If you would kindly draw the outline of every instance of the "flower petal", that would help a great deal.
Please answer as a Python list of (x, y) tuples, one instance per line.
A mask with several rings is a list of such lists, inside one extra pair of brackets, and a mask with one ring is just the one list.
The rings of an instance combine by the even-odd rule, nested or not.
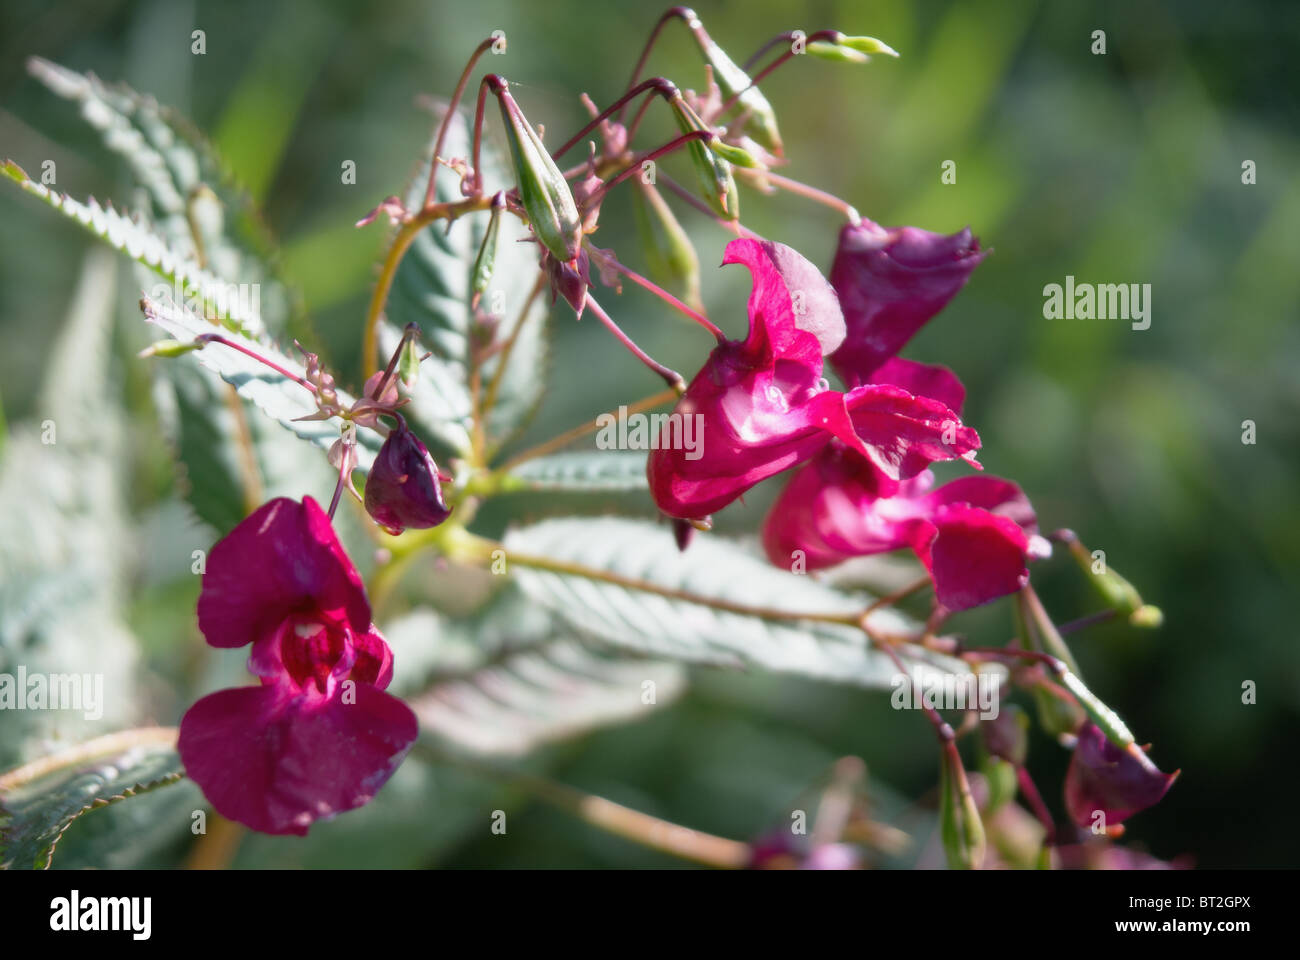
[(911, 227), (886, 229), (868, 220), (842, 228), (829, 279), (839, 297), (848, 330), (844, 343), (830, 359), (835, 369), (850, 388), (867, 381), (871, 373), (899, 351), (923, 325), (949, 302), (985, 256), (969, 229), (947, 236)]
[(413, 713), (399, 700), (364, 684), (355, 684), (355, 703), (344, 703), (341, 692), (330, 700), (292, 696), (285, 686), (263, 686), (222, 690), (198, 700), (185, 715), (180, 727), (179, 749), (186, 771), (221, 815), (263, 833), (305, 835), (311, 823), (366, 804), (390, 777), (416, 738), (417, 726)]
[(340, 621), (346, 621), (356, 633), (364, 632), (370, 623), (370, 610), (361, 579), (336, 537), (328, 517), (310, 496), (301, 503), (285, 498), (272, 499), (246, 518), (213, 547), (208, 558), (198, 605), (199, 627), (210, 646), (239, 647), (278, 629), (288, 614), (307, 605)]

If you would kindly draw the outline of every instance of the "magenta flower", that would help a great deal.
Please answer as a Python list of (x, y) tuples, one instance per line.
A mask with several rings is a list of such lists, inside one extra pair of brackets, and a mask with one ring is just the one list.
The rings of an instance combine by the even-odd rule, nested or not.
[(951, 611), (969, 609), (1018, 590), (1028, 582), (1027, 559), (1044, 554), (1048, 544), (1036, 534), (1036, 518), (1029, 502), (1017, 484), (995, 477), (981, 476), (958, 478), (931, 491), (934, 478), (929, 470), (902, 484), (892, 483), (864, 459), (842, 446), (834, 444), (794, 475), (770, 512), (763, 529), (764, 547), (772, 564), (788, 568), (801, 555), (807, 570), (829, 567), (852, 557), (877, 554), (903, 548), (911, 549), (929, 572), (938, 601)]
[(842, 229), (830, 277), (844, 313), (847, 333), (844, 343), (829, 359), (847, 386), (854, 387), (900, 350), (922, 326), (951, 300), (985, 256), (969, 229), (947, 236), (912, 227), (884, 228), (866, 219)]
[(834, 292), (814, 266), (791, 248), (768, 241), (737, 239), (728, 244), (723, 262), (747, 265), (753, 277), (747, 337), (742, 341), (722, 341), (712, 352), (673, 411), (678, 418), (698, 417), (700, 429), (695, 445), (660, 442), (647, 461), (648, 478), (657, 506), (670, 517), (700, 519), (732, 502), (758, 482), (810, 458), (834, 437), (893, 480), (906, 479), (936, 460), (972, 456), (980, 440), (942, 401), (916, 396), (896, 384), (866, 383), (846, 393), (832, 390), (823, 378), (823, 357), (841, 345), (846, 327)]
[(362, 582), (318, 504), (308, 496), (301, 503), (285, 498), (273, 499), (244, 520), (211, 550), (198, 604), (199, 627), (210, 645), (226, 649), (252, 643), (248, 666), (261, 685), (222, 690), (201, 699), (186, 712), (180, 727), (179, 749), (186, 771), (221, 815), (264, 833), (305, 835), (311, 823), (366, 804), (389, 778), (417, 737), (415, 714), (399, 700), (383, 692), (392, 678), (392, 652), (373, 624)]
[(400, 534), (405, 528), (424, 529), (440, 525), (451, 513), (451, 508), (446, 505), (441, 488), (442, 475), (426, 447), (410, 429), (400, 415), (394, 414), (399, 423), (385, 440), (367, 477), (363, 502), (367, 511), (378, 524), (394, 535)]
[(1085, 723), (1079, 730), (1077, 743), (1066, 777), (1064, 790), (1066, 808), (1072, 820), (1081, 827), (1092, 827), (1097, 813), (1102, 813), (1107, 830), (1161, 800), (1179, 774), (1163, 774), (1135, 743), (1124, 749), (1114, 743), (1093, 723)]

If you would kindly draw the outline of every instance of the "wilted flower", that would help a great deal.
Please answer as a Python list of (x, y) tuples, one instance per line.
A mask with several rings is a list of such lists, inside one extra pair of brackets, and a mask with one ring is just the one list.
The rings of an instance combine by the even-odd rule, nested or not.
[(1083, 827), (1091, 827), (1098, 813), (1104, 814), (1104, 823), (1108, 829), (1158, 802), (1170, 788), (1179, 773), (1164, 774), (1153, 764), (1142, 749), (1133, 743), (1125, 749), (1114, 743), (1093, 723), (1085, 723), (1078, 733), (1078, 740), (1066, 777), (1064, 792), (1067, 811), (1074, 822)]
[(947, 236), (912, 227), (886, 229), (866, 219), (843, 228), (829, 278), (844, 311), (847, 333), (843, 346), (830, 358), (834, 368), (849, 387), (865, 382), (868, 376), (902, 348), (921, 327), (950, 301), (985, 256), (969, 229)]
[(365, 485), (364, 502), (366, 510), (375, 521), (395, 536), (407, 528), (420, 529), (434, 527), (446, 520), (452, 511), (446, 504), (441, 489), (442, 476), (426, 447), (408, 427), (404, 418), (397, 414), (398, 426), (389, 433), (372, 466)]
[(325, 513), (310, 496), (301, 503), (285, 498), (272, 499), (244, 520), (211, 550), (198, 604), (199, 627), (210, 645), (226, 649), (252, 643), (248, 666), (261, 685), (222, 690), (202, 698), (187, 711), (180, 726), (179, 751), (187, 772), (220, 814), (265, 834), (306, 833), (311, 823), (366, 804), (387, 781), (415, 740), (418, 724), (404, 703), (384, 692), (392, 677), (392, 654), (374, 625), (361, 579), (340, 544)]
[(846, 393), (832, 390), (822, 376), (824, 355), (836, 349), (844, 339), (844, 323), (834, 291), (811, 263), (789, 247), (768, 241), (737, 239), (728, 244), (723, 262), (747, 265), (754, 278), (748, 305), (749, 327), (747, 338), (718, 344), (673, 411), (678, 417), (701, 416), (702, 437), (692, 452), (661, 442), (651, 453), (647, 467), (651, 491), (660, 509), (671, 517), (701, 518), (727, 505), (760, 481), (808, 459), (835, 437), (870, 462), (892, 481), (913, 475), (935, 460), (971, 456), (980, 444), (974, 431), (961, 425), (956, 414), (942, 402), (917, 396), (894, 384), (864, 384)]

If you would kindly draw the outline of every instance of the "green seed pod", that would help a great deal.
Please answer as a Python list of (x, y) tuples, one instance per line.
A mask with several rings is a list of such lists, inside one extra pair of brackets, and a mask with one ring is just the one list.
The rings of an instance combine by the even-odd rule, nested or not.
[[(713, 209), (727, 220), (739, 220), (739, 199), (730, 163), (715, 151), (703, 139), (696, 139), (687, 145), (700, 185), (703, 197)], [(685, 134), (710, 129), (678, 93), (670, 102), (680, 129)]]
[(471, 276), (471, 309), (476, 309), (483, 294), (487, 289), (492, 277), (499, 239), (501, 217), (506, 205), (504, 193), (499, 192), (493, 197), (488, 225), (481, 245), (475, 260)]
[(755, 141), (777, 156), (783, 155), (783, 145), (777, 125), (775, 113), (770, 103), (757, 87), (751, 85), (751, 79), (706, 32), (700, 20), (693, 13), (687, 23), (707, 63), (712, 67), (714, 78), (725, 102), (738, 94), (738, 105), (750, 115), (745, 128)]
[(498, 97), (516, 173), (520, 200), (535, 234), (552, 255), (562, 262), (571, 262), (579, 253), (582, 237), (581, 219), (568, 184), (539, 137), (509, 92), (506, 81), (493, 75), (486, 79), (489, 86)]

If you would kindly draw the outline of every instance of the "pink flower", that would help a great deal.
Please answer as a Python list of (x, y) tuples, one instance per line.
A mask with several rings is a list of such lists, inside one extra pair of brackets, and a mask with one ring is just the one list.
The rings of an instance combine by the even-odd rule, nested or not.
[(1036, 518), (1029, 502), (1017, 484), (992, 476), (963, 477), (931, 490), (935, 478), (929, 470), (902, 484), (892, 483), (864, 459), (843, 447), (835, 444), (794, 475), (768, 515), (763, 531), (764, 547), (772, 564), (788, 568), (801, 550), (806, 570), (826, 568), (849, 558), (911, 548), (931, 576), (939, 603), (954, 612), (977, 606), (1020, 589), (1028, 582), (1027, 559), (1044, 553), (1047, 543), (1036, 534)]
[(220, 814), (264, 833), (305, 835), (311, 823), (366, 804), (389, 778), (416, 738), (418, 724), (403, 702), (383, 692), (392, 678), (392, 654), (374, 625), (362, 582), (318, 504), (309, 497), (301, 503), (285, 498), (273, 499), (244, 520), (211, 550), (198, 604), (199, 627), (210, 645), (223, 648), (252, 644), (247, 668), (260, 679), (260, 686), (222, 690), (202, 698), (189, 709), (180, 724), (179, 751), (187, 772)]
[(1110, 829), (1161, 800), (1179, 774), (1163, 774), (1135, 743), (1124, 749), (1113, 743), (1095, 724), (1087, 723), (1079, 730), (1077, 743), (1067, 774), (1064, 788), (1066, 808), (1072, 820), (1081, 827), (1091, 827), (1097, 814), (1103, 814), (1106, 831), (1118, 833)]
[(878, 468), (884, 476), (897, 481), (913, 475), (935, 460), (973, 456), (979, 438), (941, 401), (916, 396), (896, 384), (864, 384), (846, 393), (832, 390), (823, 378), (823, 356), (839, 347), (844, 338), (844, 323), (834, 291), (813, 265), (791, 248), (768, 241), (737, 239), (728, 244), (723, 262), (747, 265), (753, 277), (747, 338), (718, 344), (673, 411), (681, 419), (699, 416), (700, 433), (695, 444), (670, 443), (663, 435), (648, 459), (647, 469), (651, 490), (659, 509), (673, 518), (700, 519), (730, 503), (758, 482), (810, 458), (834, 437)]
[(985, 256), (968, 228), (948, 237), (913, 227), (884, 228), (868, 220), (842, 228), (830, 278), (844, 312), (847, 334), (843, 344), (829, 359), (848, 387), (856, 386), (901, 349), (922, 326), (951, 300)]

